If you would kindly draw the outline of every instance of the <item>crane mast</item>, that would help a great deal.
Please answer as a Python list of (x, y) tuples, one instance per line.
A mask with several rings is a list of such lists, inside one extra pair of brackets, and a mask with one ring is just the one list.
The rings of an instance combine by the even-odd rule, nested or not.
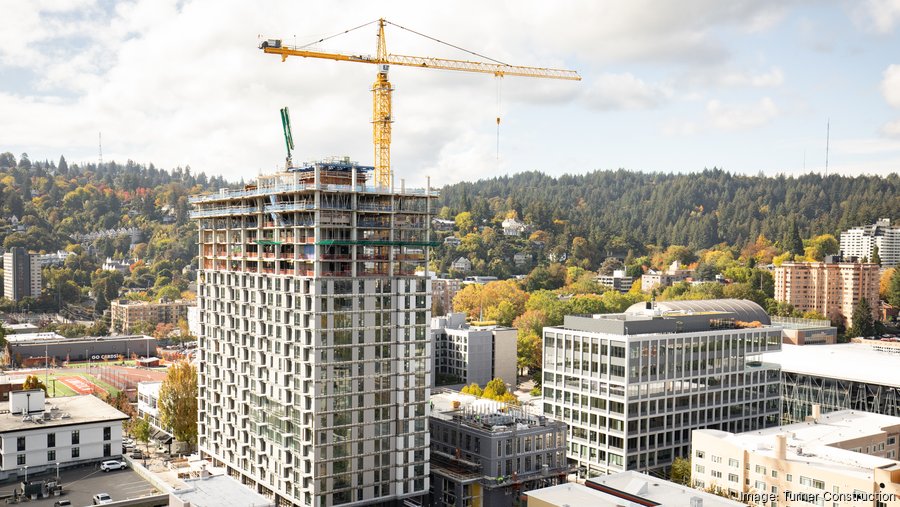
[(378, 66), (375, 80), (372, 86), (373, 98), (373, 113), (372, 117), (375, 173), (374, 178), (375, 186), (390, 188), (392, 181), (390, 151), (392, 122), (392, 87), (388, 77), (390, 65), (491, 74), (497, 77), (512, 76), (570, 80), (580, 81), (581, 77), (575, 71), (569, 70), (509, 65), (502, 63), (482, 62), (391, 54), (387, 52), (384, 27), (387, 21), (382, 18), (378, 20), (377, 42), (375, 56), (353, 55), (307, 50), (303, 48), (284, 46), (281, 39), (268, 39), (259, 46), (265, 53), (281, 55), (283, 62), (290, 56), (295, 56), (361, 63), (374, 64)]

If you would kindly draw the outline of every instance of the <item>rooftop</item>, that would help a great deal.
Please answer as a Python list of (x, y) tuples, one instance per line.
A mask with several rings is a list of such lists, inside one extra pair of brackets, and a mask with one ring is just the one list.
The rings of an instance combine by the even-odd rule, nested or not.
[(606, 507), (643, 507), (639, 504), (623, 500), (610, 494), (600, 492), (583, 485), (575, 483), (564, 483), (558, 485), (532, 490), (526, 493), (529, 499), (539, 500), (557, 506), (583, 506)]
[(432, 413), (433, 418), (449, 421), (455, 420), (468, 426), (488, 432), (507, 431), (513, 428), (520, 430), (534, 427), (558, 424), (539, 413), (531, 413), (529, 406), (517, 407), (509, 406), (505, 403), (449, 390), (431, 395)]
[(23, 420), (23, 416), (19, 414), (13, 415), (6, 409), (0, 410), (0, 433), (6, 433), (40, 428), (71, 425), (107, 421), (127, 420), (128, 416), (93, 395), (76, 396), (47, 399), (44, 405), (45, 413), (51, 414), (48, 420), (39, 413), (35, 414), (28, 420)]
[(193, 507), (266, 507), (274, 505), (274, 503), (231, 477), (224, 475), (214, 475), (212, 476), (183, 480), (188, 488), (175, 490), (170, 493), (183, 502), (189, 503)]
[(7, 341), (11, 344), (26, 344), (30, 345), (37, 344), (46, 345), (61, 343), (71, 344), (80, 343), (93, 343), (107, 341), (134, 340), (155, 340), (155, 337), (144, 335), (130, 335), (94, 337), (87, 337), (67, 338), (56, 333), (40, 333), (11, 335), (7, 336)]
[(834, 446), (851, 440), (875, 436), (886, 433), (888, 429), (893, 433), (900, 429), (900, 418), (878, 414), (857, 411), (845, 410), (821, 415), (817, 420), (737, 434), (716, 430), (695, 430), (721, 439), (757, 455), (775, 457), (776, 435), (787, 435), (787, 461), (804, 463), (825, 468), (845, 475), (874, 480), (873, 470), (877, 468), (900, 469), (900, 461), (839, 448)]
[(595, 333), (618, 335), (644, 335), (674, 333), (685, 333), (746, 328), (762, 328), (773, 329), (770, 318), (760, 306), (752, 301), (735, 299), (716, 299), (711, 300), (649, 302), (634, 304), (623, 313), (615, 314), (581, 315), (571, 315), (565, 316), (562, 328)]
[(616, 498), (626, 499), (630, 496), (646, 502), (637, 505), (646, 505), (647, 501), (666, 506), (686, 506), (691, 505), (691, 498), (701, 498), (703, 507), (744, 507), (743, 503), (721, 497), (692, 488), (634, 471), (626, 471), (609, 475), (596, 477), (587, 480), (586, 485)]
[(66, 340), (66, 338), (55, 332), (38, 332), (36, 333), (22, 333), (7, 335), (6, 338), (7, 342), (12, 343), (41, 342), (59, 340)]
[(780, 352), (766, 353), (763, 357), (764, 361), (780, 364), (782, 372), (787, 372), (881, 385), (896, 387), (900, 387), (900, 377), (897, 373), (900, 368), (900, 355), (877, 351), (864, 343), (803, 346), (784, 344)]

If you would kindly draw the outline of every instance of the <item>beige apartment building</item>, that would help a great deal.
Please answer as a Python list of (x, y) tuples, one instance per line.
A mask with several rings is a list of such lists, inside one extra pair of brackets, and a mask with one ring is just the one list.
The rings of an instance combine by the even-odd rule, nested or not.
[(802, 311), (815, 311), (827, 317), (833, 321), (843, 319), (847, 327), (851, 327), (853, 307), (864, 297), (871, 306), (873, 318), (878, 318), (880, 266), (876, 264), (849, 262), (789, 262), (775, 268), (775, 300), (788, 303)]
[(900, 464), (897, 460), (900, 431), (900, 418), (866, 412), (846, 410), (821, 415), (817, 406), (813, 406), (813, 414), (804, 422), (738, 434), (717, 430), (695, 430), (692, 435), (692, 482), (699, 488), (721, 488), (731, 496), (752, 506), (783, 507), (814, 505), (832, 507), (890, 506), (900, 505)]
[(188, 307), (193, 304), (184, 300), (153, 302), (135, 301), (122, 299), (111, 302), (111, 327), (114, 332), (127, 333), (138, 323), (145, 322), (155, 326), (160, 323), (173, 324), (177, 323), (178, 319), (186, 317)]

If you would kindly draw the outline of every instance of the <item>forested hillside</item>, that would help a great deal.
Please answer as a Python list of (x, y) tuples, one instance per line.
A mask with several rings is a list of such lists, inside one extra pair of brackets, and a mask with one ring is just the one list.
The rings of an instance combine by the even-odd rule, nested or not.
[(883, 177), (809, 174), (797, 177), (737, 175), (714, 169), (692, 174), (672, 174), (620, 171), (596, 171), (581, 175), (566, 175), (556, 178), (537, 172), (450, 185), (441, 190), (442, 217), (454, 218), (458, 213), (468, 211), (474, 224), (497, 226), (504, 217), (515, 214), (535, 231), (545, 231), (546, 252), (554, 254), (571, 253), (574, 240), (579, 237), (587, 241), (586, 249), (593, 253), (590, 264), (595, 267), (604, 259), (607, 252), (641, 254), (647, 252), (646, 245), (687, 245), (695, 249), (707, 248), (723, 242), (739, 247), (756, 240), (760, 234), (775, 242), (784, 241), (795, 225), (802, 237), (839, 233), (842, 229), (869, 223), (880, 217), (900, 219), (900, 178), (896, 173)]
[[(54, 310), (60, 307), (81, 302), (93, 290), (94, 310), (103, 311), (123, 286), (146, 290), (135, 296), (145, 298), (178, 297), (190, 281), (181, 272), (196, 256), (196, 225), (189, 220), (188, 195), (227, 185), (221, 177), (208, 178), (204, 173), (192, 174), (189, 167), (164, 170), (132, 162), (77, 165), (67, 163), (63, 156), (57, 161), (32, 161), (25, 153), (17, 158), (9, 152), (0, 154), (0, 243), (6, 249), (19, 246), (38, 253), (69, 252), (64, 262), (43, 267), (43, 295), (35, 300), (27, 298), (17, 304), (17, 308)], [(127, 260), (132, 266), (124, 277), (119, 273), (98, 270), (105, 257)], [(3, 308), (12, 307), (7, 300)]]

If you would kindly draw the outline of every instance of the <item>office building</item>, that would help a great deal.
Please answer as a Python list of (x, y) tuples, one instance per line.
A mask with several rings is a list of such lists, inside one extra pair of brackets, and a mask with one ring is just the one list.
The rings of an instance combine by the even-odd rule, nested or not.
[(155, 434), (155, 439), (162, 443), (167, 444), (171, 442), (173, 438), (171, 429), (162, 424), (159, 414), (159, 392), (163, 381), (146, 381), (137, 383), (137, 412), (139, 417), (147, 420), (151, 427), (151, 434)]
[(802, 312), (815, 311), (834, 322), (843, 321), (848, 329), (852, 324), (852, 314), (854, 308), (861, 298), (865, 298), (871, 307), (873, 318), (878, 318), (879, 300), (880, 267), (876, 264), (851, 262), (842, 262), (840, 257), (828, 256), (825, 262), (786, 262), (775, 268), (775, 300), (787, 303)]
[(33, 475), (42, 472), (84, 463), (94, 462), (121, 455), (122, 443), (122, 423), (129, 417), (93, 395), (88, 395), (46, 399), (43, 389), (9, 392), (8, 410), (0, 414), (0, 481), (23, 476), (26, 472)]
[(900, 264), (900, 226), (891, 226), (891, 219), (881, 219), (870, 225), (852, 228), (840, 234), (840, 247), (842, 255), (871, 261), (874, 255), (875, 247), (877, 247), (882, 266), (888, 267)]
[(141, 324), (155, 326), (159, 324), (176, 324), (178, 320), (187, 317), (187, 308), (195, 304), (192, 302), (180, 300), (172, 301), (165, 300), (157, 302), (136, 301), (125, 299), (119, 299), (111, 302), (111, 328), (113, 332), (127, 333), (132, 331), (136, 325)]
[(530, 490), (562, 483), (570, 470), (565, 455), (565, 424), (494, 401), (454, 392), (446, 392), (432, 396), (431, 401), (434, 406), (431, 417), (431, 505), (437, 507), (462, 507), (476, 505), (496, 507), (512, 507), (523, 494)]
[[(201, 455), (280, 504), (322, 507), (341, 505), (397, 505), (416, 502), (429, 491), (428, 400), (431, 370), (429, 261), (431, 201), (438, 193), (429, 189), (383, 188), (366, 185), (371, 170), (344, 159), (318, 162), (260, 178), (245, 188), (192, 197), (199, 233), (198, 303), (200, 308), (199, 369), (199, 447)], [(417, 268), (426, 271), (425, 276), (415, 276)]]
[(778, 368), (759, 359), (763, 352), (781, 350), (781, 329), (771, 325), (768, 315), (757, 304), (744, 300), (673, 301), (635, 304), (624, 313), (589, 316), (566, 316), (562, 326), (544, 328), (543, 413), (568, 424), (568, 457), (579, 466), (579, 475), (589, 477), (628, 470), (653, 471), (668, 468), (676, 457), (689, 457), (690, 431), (700, 428), (715, 428), (742, 431), (770, 426), (778, 422)]
[(781, 399), (782, 409), (781, 424), (803, 422), (814, 405), (818, 405), (823, 413), (849, 409), (900, 417), (900, 378), (897, 374), (900, 369), (900, 354), (880, 351), (864, 343), (852, 343), (810, 347), (803, 347), (785, 344), (781, 351), (764, 355), (764, 361), (779, 365), (781, 372)]
[(440, 376), (444, 384), (468, 384), (475, 383), (483, 387), (491, 380), (498, 377), (515, 386), (517, 377), (517, 329), (498, 326), (469, 326), (466, 322), (466, 313), (452, 313), (443, 317), (433, 317), (431, 323), (431, 330), (433, 353), (433, 372), (436, 382)]
[(615, 290), (620, 292), (625, 293), (630, 291), (634, 281), (632, 276), (627, 276), (625, 270), (615, 270), (612, 275), (598, 275), (596, 278), (597, 283), (604, 286), (610, 287)]
[(900, 418), (848, 410), (822, 415), (814, 409), (805, 422), (737, 434), (720, 430), (697, 430), (693, 434), (692, 481), (697, 487), (721, 489), (733, 498), (754, 506), (771, 505), (798, 507), (810, 505), (867, 506), (887, 507), (900, 504), (900, 464), (897, 460), (900, 432)]
[(41, 270), (38, 256), (28, 253), (23, 247), (13, 247), (3, 257), (4, 279), (4, 297), (14, 301), (18, 301), (25, 297), (38, 298), (41, 293)]

